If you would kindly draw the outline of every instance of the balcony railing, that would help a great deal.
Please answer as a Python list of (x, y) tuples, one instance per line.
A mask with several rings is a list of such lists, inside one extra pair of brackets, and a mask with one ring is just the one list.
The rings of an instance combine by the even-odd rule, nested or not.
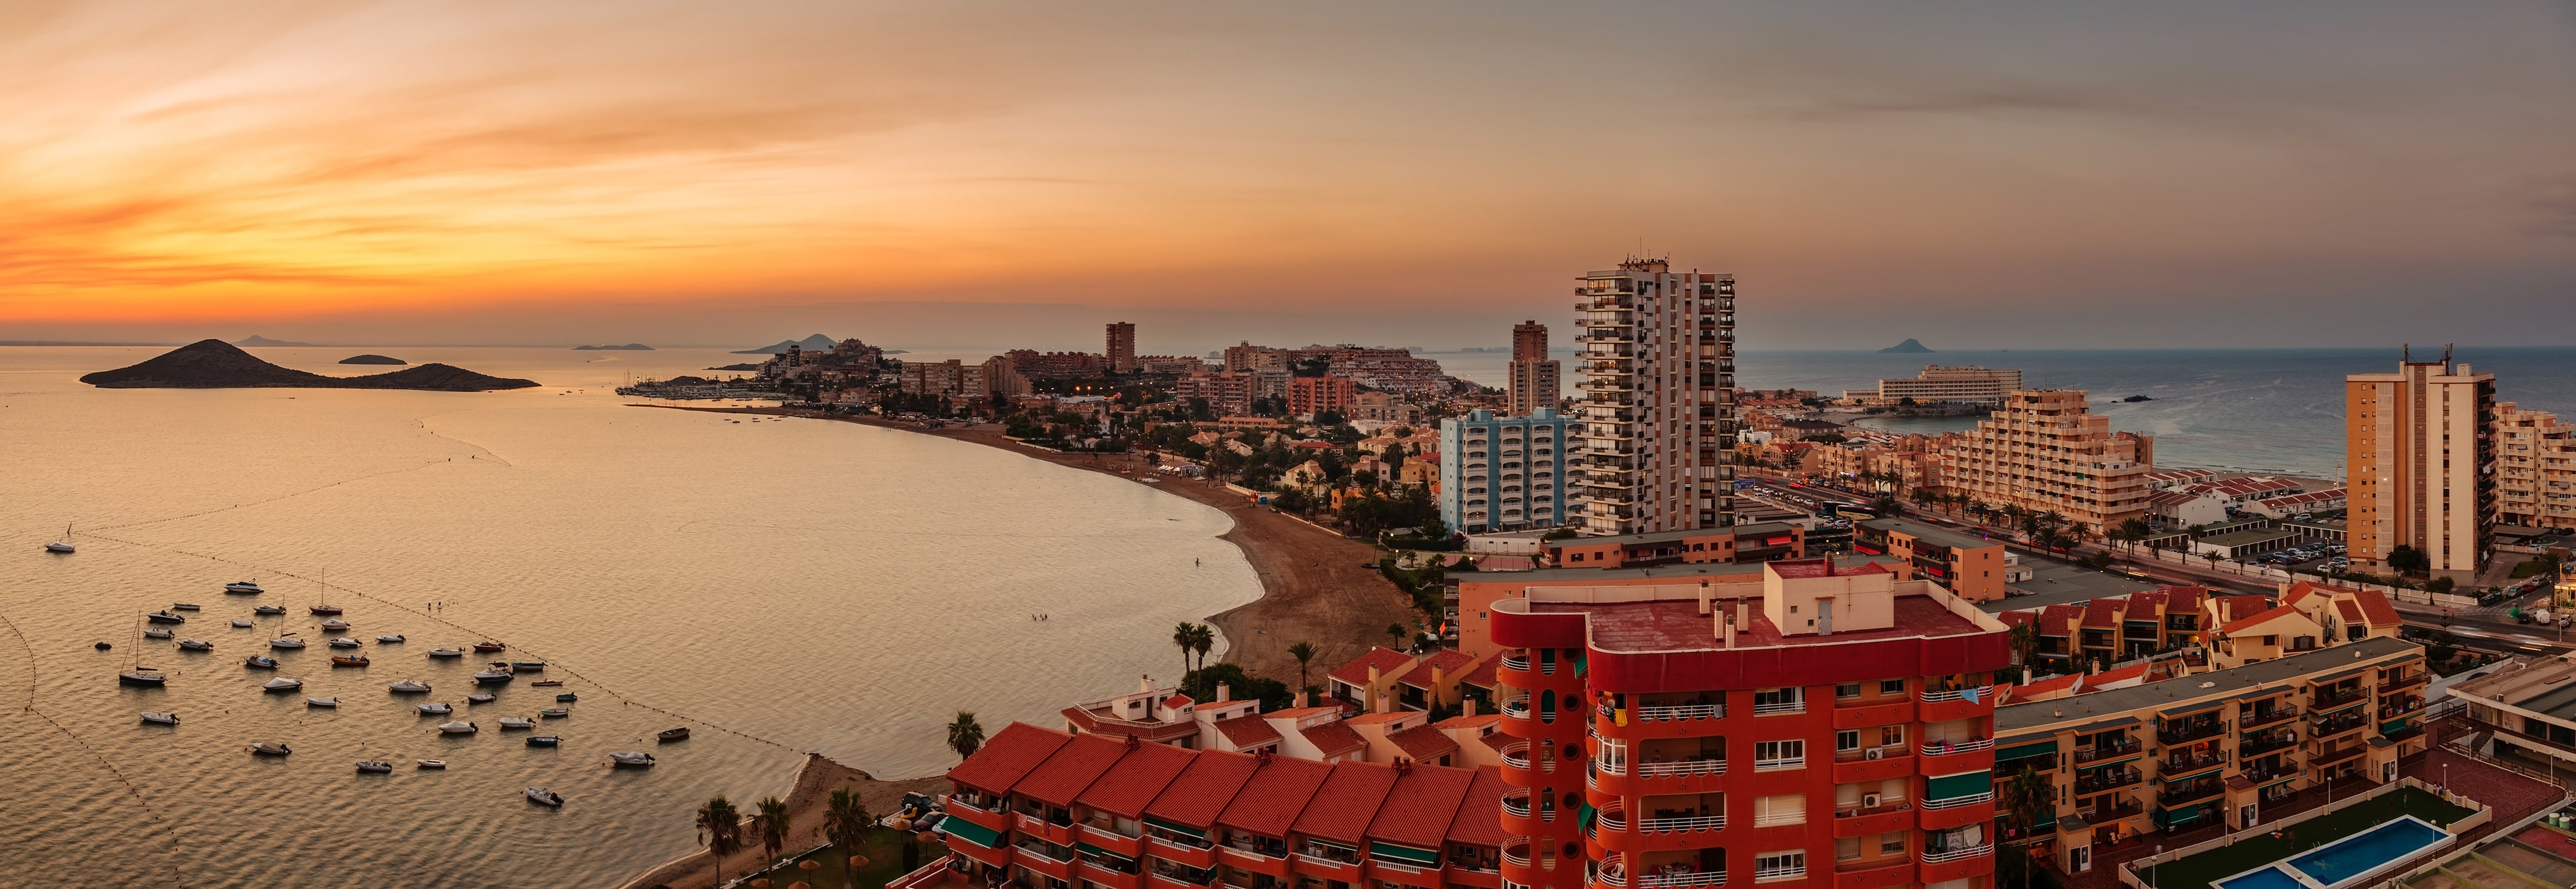
[(1530, 802), (1528, 790), (1523, 789), (1518, 796), (1507, 796), (1502, 799), (1501, 804), (1504, 811), (1512, 816), (1526, 818), (1531, 816)]
[(2383, 705), (2377, 708), (2376, 713), (2377, 719), (2385, 721), (2416, 712), (2424, 709), (2426, 705), (2420, 698), (2389, 705)]
[(1805, 712), (1806, 705), (1804, 700), (1773, 703), (1756, 703), (1754, 710), (1755, 715), (1765, 715), (1799, 713)]
[(1898, 799), (1896, 800), (1882, 800), (1878, 806), (1851, 806), (1838, 808), (1833, 815), (1836, 819), (1872, 816), (1910, 810), (1914, 807), (1911, 800)]
[(2225, 786), (2223, 782), (2212, 780), (2208, 781), (2198, 781), (2179, 787), (2169, 787), (2157, 793), (2157, 802), (2160, 807), (2166, 808), (2218, 795), (2222, 792)]
[(1808, 870), (1802, 861), (1796, 864), (1778, 865), (1767, 867), (1757, 865), (1754, 875), (1757, 880), (1765, 880), (1777, 878), (1783, 879), (1797, 877), (1803, 877)]
[(2144, 811), (2142, 804), (2132, 798), (2115, 805), (2098, 805), (2090, 810), (2080, 810), (2083, 819), (2089, 823), (2100, 824), (2119, 819), (2134, 816)]
[(1969, 691), (1974, 691), (1979, 701), (1992, 701), (1992, 686), (1988, 685), (1967, 689), (1925, 690), (1920, 695), (1920, 700), (1927, 703), (1957, 700), (1966, 697)]
[(2266, 736), (2248, 737), (2241, 742), (2239, 756), (2245, 758), (2253, 758), (2273, 751), (2291, 747), (2299, 741), (2294, 731), (2275, 736)]
[(1794, 757), (1785, 757), (1766, 759), (1756, 759), (1755, 764), (1755, 772), (1803, 768), (1806, 759), (1802, 755)]
[(1942, 809), (1972, 805), (1991, 802), (1995, 795), (1991, 791), (1957, 798), (1921, 801), (1921, 806), (1926, 809)]
[(2429, 673), (2419, 671), (2406, 676), (2384, 682), (2379, 685), (2379, 693), (2384, 695), (2396, 691), (2424, 684), (2428, 681)]
[(2074, 793), (2080, 796), (2108, 791), (2137, 784), (2142, 780), (2142, 773), (2135, 769), (2118, 769), (2116, 770), (2105, 770), (2077, 780), (2074, 785)]
[(2357, 701), (2362, 697), (2362, 690), (2357, 686), (2339, 691), (2323, 689), (2318, 690), (2313, 694), (2312, 709), (2325, 709)]
[(2170, 758), (2159, 763), (2160, 774), (2177, 774), (2225, 763), (2229, 757), (2224, 750), (2214, 750), (2207, 753), (2195, 756), (2187, 755)]
[[(1521, 838), (1518, 846), (1506, 845), (1502, 850), (1502, 857), (1505, 863), (1518, 867), (1528, 867), (1532, 862), (1526, 854), (1528, 847), (1526, 838)], [(1521, 851), (1515, 852), (1515, 847)]]
[(1658, 889), (1662, 887), (1713, 887), (1726, 885), (1728, 875), (1723, 871), (1711, 872), (1691, 871), (1638, 875), (1637, 884), (1642, 889)]
[(2313, 767), (2325, 767), (2351, 759), (2361, 754), (2367, 748), (2360, 744), (2353, 744), (2327, 752), (2321, 752), (2311, 756), (2308, 764)]
[[(1721, 719), (1725, 717), (1725, 707), (1721, 704), (1708, 705), (1640, 705), (1635, 708), (1635, 717), (1641, 721), (1672, 721), (1702, 719)], [(1758, 706), (1756, 712), (1762, 712)]]
[(1513, 654), (1502, 657), (1502, 666), (1508, 669), (1526, 671), (1530, 670), (1530, 663), (1527, 655)]
[(1709, 830), (1723, 830), (1727, 819), (1722, 814), (1709, 816), (1644, 818), (1638, 821), (1639, 832), (1656, 833)]
[(1925, 756), (1931, 756), (1970, 752), (1991, 749), (1993, 745), (1992, 739), (1977, 739), (1964, 742), (1928, 741), (1920, 745), (1920, 753)]
[(2303, 712), (2298, 707), (2279, 707), (2267, 713), (2259, 713), (2240, 717), (2238, 724), (2240, 731), (2253, 729), (2261, 726), (2270, 725), (2295, 718)]
[(2366, 722), (2363, 712), (2357, 710), (2316, 721), (2310, 732), (2310, 739), (2315, 739), (2328, 737), (2358, 728)]
[(1993, 846), (1989, 843), (1979, 846), (1935, 852), (1927, 849), (1922, 854), (1922, 863), (1935, 864), (1966, 859), (1991, 854)]
[(2072, 754), (2072, 761), (2079, 765), (2095, 761), (2136, 754), (2142, 750), (2142, 744), (2134, 738), (2126, 738), (2124, 742), (2079, 749)]
[(1528, 698), (1519, 698), (1502, 702), (1500, 709), (1504, 716), (1517, 719), (1531, 719), (1531, 707)]
[(2228, 731), (2225, 721), (2213, 720), (2206, 723), (2166, 728), (2158, 731), (2157, 736), (2161, 744), (2172, 745), (2218, 736)]
[(1505, 765), (1515, 768), (1526, 769), (1531, 767), (1528, 742), (1523, 741), (1514, 743), (1502, 749), (1501, 758)]
[(1645, 762), (1636, 764), (1635, 769), (1639, 777), (1658, 777), (1683, 775), (1722, 774), (1727, 770), (1727, 761), (1723, 759), (1706, 760), (1687, 760), (1671, 762)]

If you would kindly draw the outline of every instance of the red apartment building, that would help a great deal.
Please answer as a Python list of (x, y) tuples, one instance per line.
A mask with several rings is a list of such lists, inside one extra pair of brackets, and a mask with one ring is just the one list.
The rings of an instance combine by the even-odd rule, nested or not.
[(1291, 416), (1309, 416), (1326, 411), (1348, 415), (1356, 401), (1357, 389), (1354, 381), (1347, 377), (1329, 376), (1315, 377), (1294, 377), (1289, 381), (1288, 408)]
[(1905, 580), (1877, 563), (1842, 569), (1823, 559), (1765, 563), (1762, 583), (1531, 589), (1493, 604), (1492, 639), (1503, 648), (1498, 676), (1503, 733), (1519, 739), (1504, 748), (1501, 776), (1513, 789), (1502, 799), (1502, 883), (1510, 889), (1660, 889), (1778, 882), (1854, 889), (1923, 884), (1987, 888), (1992, 878), (1994, 674), (2010, 663), (2004, 625), (1931, 581)]
[[(947, 878), (978, 887), (1016, 880), (1034, 889), (1285, 889), (1309, 885), (1339, 889), (1499, 889), (1504, 835), (1498, 823), (1507, 787), (1494, 768), (1466, 769), (1407, 763), (1323, 762), (1111, 740), (1013, 723), (949, 773), (955, 791), (947, 801)], [(916, 874), (903, 880), (906, 886), (929, 886)]]

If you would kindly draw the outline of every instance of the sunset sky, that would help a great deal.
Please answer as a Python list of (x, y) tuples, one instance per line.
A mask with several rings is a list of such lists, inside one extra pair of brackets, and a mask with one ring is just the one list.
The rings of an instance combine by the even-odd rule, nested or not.
[(8, 0), (0, 20), (0, 340), (273, 337), (327, 342), (757, 344), (820, 330), (900, 346), (1094, 346), (1102, 320), (1138, 320), (1145, 351), (1197, 351), (1236, 340), (1504, 345), (1511, 320), (1570, 321), (1570, 278), (1639, 250), (1740, 277), (1748, 348), (1874, 348), (1912, 335), (1934, 345), (2038, 348), (2419, 343), (2564, 344), (2576, 314), (2576, 3), (1729, 4), (849, 2)]

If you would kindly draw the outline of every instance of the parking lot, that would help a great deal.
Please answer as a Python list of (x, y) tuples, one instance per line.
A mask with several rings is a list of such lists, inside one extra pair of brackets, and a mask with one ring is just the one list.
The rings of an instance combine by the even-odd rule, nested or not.
[(2344, 544), (2318, 541), (2256, 557), (2252, 562), (2262, 565), (2318, 571), (2330, 574), (2340, 573), (2351, 566), (2346, 554), (2347, 548)]

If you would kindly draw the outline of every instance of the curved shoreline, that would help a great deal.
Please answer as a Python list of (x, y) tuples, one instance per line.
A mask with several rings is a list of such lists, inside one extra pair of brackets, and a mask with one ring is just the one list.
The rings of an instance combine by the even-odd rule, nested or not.
[[(821, 842), (820, 831), (830, 790), (847, 787), (860, 793), (869, 813), (893, 812), (905, 792), (944, 793), (945, 777), (937, 776), (885, 782), (819, 754), (808, 754), (791, 779), (790, 788), (784, 799), (788, 807), (791, 835), (787, 849), (798, 853)], [(648, 870), (619, 885), (621, 889), (647, 889), (658, 884), (686, 888), (713, 885), (719, 881), (714, 856), (703, 846)], [(736, 877), (770, 863), (766, 851), (755, 842), (727, 857), (721, 873)], [(754, 798), (733, 801), (747, 820), (752, 813)]]
[[(1224, 635), (1228, 646), (1223, 658), (1252, 674), (1285, 682), (1298, 674), (1298, 664), (1285, 650), (1297, 641), (1312, 641), (1319, 650), (1307, 673), (1310, 681), (1369, 650), (1390, 623), (1412, 626), (1417, 618), (1410, 601), (1374, 567), (1378, 554), (1373, 546), (1334, 535), (1292, 517), (1253, 504), (1219, 484), (1170, 477), (1151, 487), (1228, 513), (1235, 525), (1219, 538), (1235, 544), (1262, 583), (1262, 597), (1206, 618)], [(828, 415), (778, 408), (726, 408), (657, 404), (629, 404), (633, 406), (718, 413), (767, 415), (840, 421), (978, 444), (1063, 466), (1129, 478), (1145, 465), (1139, 454), (1066, 454), (1022, 444), (1005, 437), (994, 424), (962, 424), (934, 430), (868, 416)]]

